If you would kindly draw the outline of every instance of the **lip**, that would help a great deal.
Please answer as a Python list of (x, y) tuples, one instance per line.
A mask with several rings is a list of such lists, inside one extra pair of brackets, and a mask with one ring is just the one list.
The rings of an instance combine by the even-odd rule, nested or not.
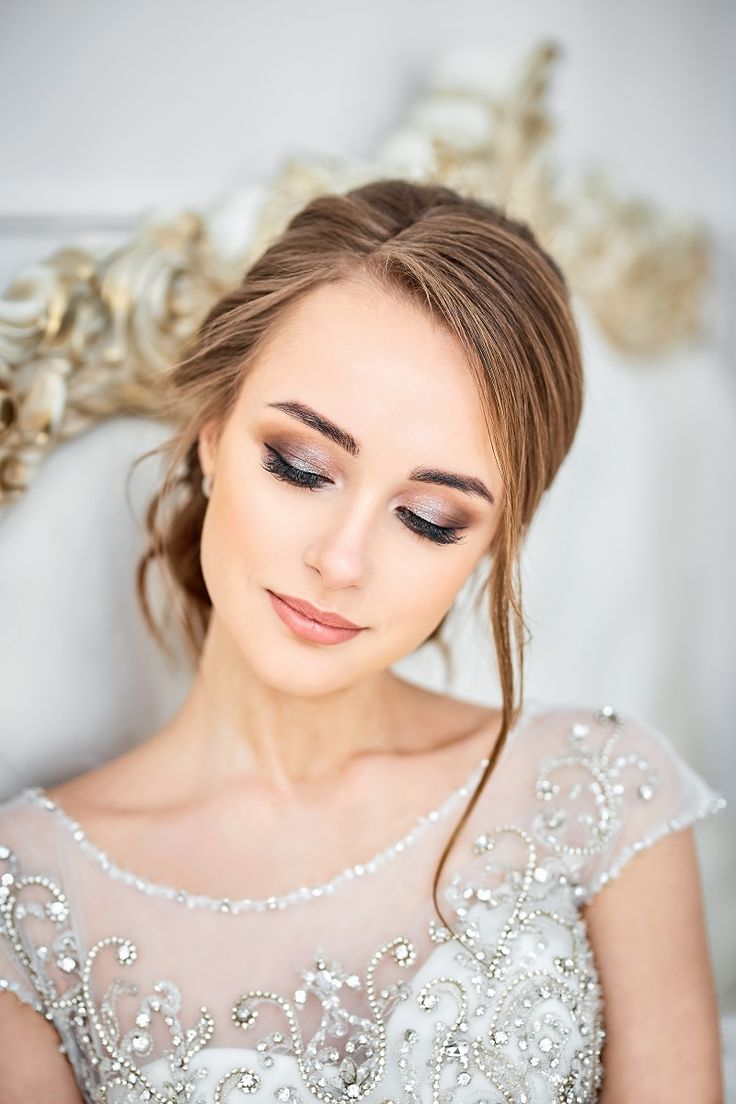
[(277, 592), (270, 591), (277, 597), (299, 613), (312, 620), (329, 627), (354, 630), (360, 630), (362, 627), (336, 614), (321, 610), (305, 600)]
[[(290, 604), (285, 598), (267, 589), (267, 593), (273, 609), (283, 623), (297, 636), (312, 643), (322, 645), (333, 645), (343, 643), (358, 635), (363, 630), (360, 626), (348, 627), (330, 625), (315, 619)], [(299, 600), (300, 605), (312, 609), (317, 608)]]

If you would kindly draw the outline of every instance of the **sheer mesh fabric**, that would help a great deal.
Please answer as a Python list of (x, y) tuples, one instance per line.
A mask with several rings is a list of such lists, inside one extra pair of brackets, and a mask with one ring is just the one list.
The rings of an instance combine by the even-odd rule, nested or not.
[[(440, 898), (451, 928), (443, 927), (431, 900), (432, 877), (443, 848), (469, 797), (453, 790), (405, 843), (372, 869), (369, 855), (354, 856), (368, 868), (285, 907), (244, 908), (238, 903), (250, 890), (237, 869), (231, 871), (232, 896), (227, 904), (149, 882), (110, 861), (90, 837), (39, 789), (25, 790), (0, 806), (1, 873), (0, 984), (54, 1023), (85, 1101), (237, 1102), (246, 1096), (271, 1101), (465, 1102), (595, 1100), (604, 1072), (599, 1061), (605, 1036), (605, 1004), (580, 908), (642, 850), (665, 835), (725, 807), (725, 799), (685, 762), (666, 736), (641, 719), (610, 709), (532, 701), (527, 706), (444, 868)], [(253, 848), (259, 847), (258, 827), (250, 826)]]

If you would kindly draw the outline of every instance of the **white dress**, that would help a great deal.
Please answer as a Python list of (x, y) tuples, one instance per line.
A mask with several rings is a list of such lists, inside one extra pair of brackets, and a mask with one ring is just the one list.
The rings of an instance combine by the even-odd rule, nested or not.
[[(238, 1104), (243, 1101), (391, 1104), (538, 1104), (595, 1102), (604, 1076), (605, 1002), (580, 908), (637, 853), (667, 834), (726, 807), (726, 799), (686, 763), (665, 736), (645, 721), (616, 711), (529, 700), (476, 807), (448, 859), (440, 884), (440, 902), (451, 927), (442, 924), (431, 901), (431, 879), (443, 848), (486, 762), (480, 762), (465, 783), (388, 849), (324, 883), (265, 900), (207, 898), (149, 881), (117, 866), (40, 787), (26, 789), (0, 805), (0, 983), (54, 1024), (84, 1100), (121, 1104)], [(258, 824), (244, 826), (258, 848)]]

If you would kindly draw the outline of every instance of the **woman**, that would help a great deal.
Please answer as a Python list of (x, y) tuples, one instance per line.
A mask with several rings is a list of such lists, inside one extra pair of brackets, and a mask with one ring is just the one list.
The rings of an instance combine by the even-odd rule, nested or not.
[[(582, 404), (583, 378), (577, 333), (563, 276), (527, 228), (497, 210), (439, 186), (384, 180), (310, 202), (210, 314), (171, 376), (170, 414), (179, 428), (163, 448), (169, 465), (147, 515), (150, 543), (137, 572), (142, 609), (153, 632), (168, 646), (147, 597), (148, 568), (159, 564), (195, 670), (191, 691), (166, 726), (128, 753), (51, 789), (26, 789), (0, 807), (4, 896), (0, 1007), (3, 1101), (350, 1101), (390, 1102), (717, 1101), (721, 1090), (718, 1021), (691, 824), (726, 804), (656, 729), (612, 709), (522, 700), (523, 623), (518, 580), (519, 545), (572, 443)], [(455, 597), (474, 572), (483, 568), (502, 691), (500, 708), (485, 708), (413, 685), (392, 671), (392, 664), (439, 635)]]

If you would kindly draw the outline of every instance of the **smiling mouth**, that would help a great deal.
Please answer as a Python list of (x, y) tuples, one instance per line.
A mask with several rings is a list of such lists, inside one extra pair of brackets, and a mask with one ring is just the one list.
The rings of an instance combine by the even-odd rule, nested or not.
[(317, 624), (332, 628), (359, 631), (362, 627), (344, 618), (339, 615), (320, 610), (305, 600), (299, 599), (292, 596), (271, 591), (274, 596), (304, 617)]
[[(357, 637), (363, 629), (358, 626), (350, 627), (329, 625), (312, 617), (293, 606), (280, 595), (267, 589), (267, 593), (273, 609), (280, 619), (296, 636), (310, 643), (318, 645), (337, 645)], [(309, 609), (315, 609), (311, 605), (307, 604)]]

